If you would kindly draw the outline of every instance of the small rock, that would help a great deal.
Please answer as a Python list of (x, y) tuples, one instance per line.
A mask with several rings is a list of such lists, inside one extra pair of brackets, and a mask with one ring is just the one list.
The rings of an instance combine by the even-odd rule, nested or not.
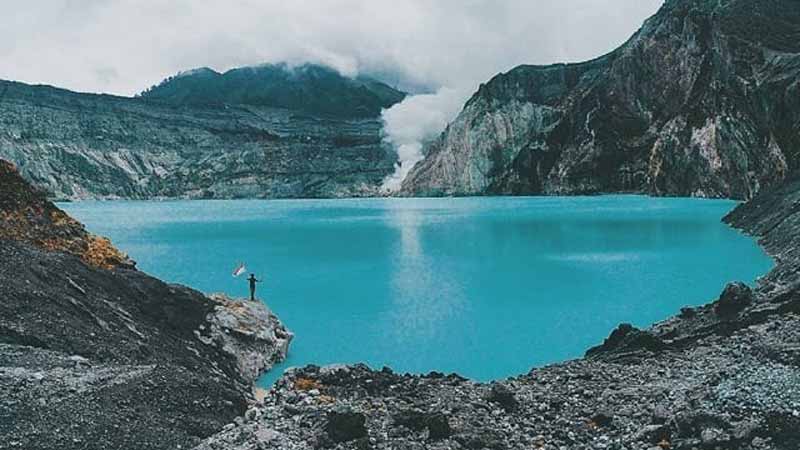
[(612, 424), (613, 419), (613, 415), (609, 412), (598, 412), (591, 417), (591, 421), (595, 424), (600, 427), (606, 427)]
[(722, 433), (719, 429), (708, 428), (703, 430), (700, 435), (701, 441), (705, 444), (711, 444), (717, 442), (717, 441)]
[(279, 433), (272, 429), (266, 428), (257, 428), (254, 433), (256, 438), (259, 442), (269, 442), (275, 439), (279, 436)]
[(744, 421), (746, 422), (741, 422), (735, 425), (732, 431), (733, 437), (737, 439), (743, 441), (749, 438), (757, 431), (758, 427), (758, 423), (754, 421)]
[(668, 419), (671, 415), (670, 410), (664, 404), (656, 405), (653, 411), (652, 420), (654, 424), (664, 424)]
[(244, 418), (245, 416), (245, 420), (249, 421), (253, 421), (257, 420), (260, 416), (260, 411), (256, 408), (249, 408), (245, 413)]

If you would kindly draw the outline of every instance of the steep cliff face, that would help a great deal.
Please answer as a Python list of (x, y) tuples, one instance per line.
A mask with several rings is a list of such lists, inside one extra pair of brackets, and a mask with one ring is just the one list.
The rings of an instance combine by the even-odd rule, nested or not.
[[(392, 172), (397, 157), (391, 146), (382, 142), (382, 125), (375, 104), (397, 100), (374, 95), (361, 85), (330, 93), (328, 98), (347, 98), (340, 104), (350, 112), (342, 116), (308, 113), (301, 108), (305, 94), (287, 99), (298, 109), (270, 106), (264, 102), (237, 103), (179, 101), (175, 98), (130, 98), (76, 93), (50, 87), (0, 81), (0, 156), (16, 163), (25, 177), (54, 197), (67, 199), (176, 197), (203, 198), (331, 197), (372, 195), (377, 193), (384, 177)], [(313, 91), (306, 80), (295, 80), (294, 87), (302, 92)], [(284, 79), (283, 88), (292, 84)]]
[(86, 256), (96, 238), (23, 181), (10, 164), (0, 161), (0, 442), (0, 447), (14, 449), (162, 449), (187, 448), (245, 413), (253, 399), (252, 384), (260, 373), (284, 358), (292, 336), (264, 305), (253, 301), (245, 304), (220, 296), (209, 297), (185, 287), (165, 283), (136, 270), (106, 239), (102, 258)]
[(638, 192), (661, 195), (750, 198), (763, 187), (776, 184), (800, 162), (800, 2), (780, 0), (670, 0), (621, 48), (598, 59), (580, 64), (546, 66), (521, 66), (482, 85), (452, 124), (427, 150), (427, 158), (415, 168), (404, 183), (403, 192), (411, 195), (512, 194), (568, 194), (610, 192)]
[(107, 239), (88, 233), (83, 226), (47, 200), (44, 193), (32, 188), (20, 175), (14, 166), (6, 161), (0, 160), (0, 188), (3, 192), (0, 196), (0, 239), (20, 241), (50, 250), (70, 253), (79, 257), (92, 266), (105, 268), (126, 267), (132, 268), (135, 264), (113, 246)]

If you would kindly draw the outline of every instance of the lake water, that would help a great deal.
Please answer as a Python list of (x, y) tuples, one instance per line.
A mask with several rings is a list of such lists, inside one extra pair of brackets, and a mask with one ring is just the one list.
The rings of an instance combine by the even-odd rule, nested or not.
[(731, 201), (688, 199), (658, 199), (635, 196), (596, 197), (229, 201), (85, 202), (60, 205), (94, 232), (111, 237), (116, 245), (137, 260), (141, 269), (168, 281), (186, 284), (206, 292), (222, 292), (241, 297), (248, 296), (247, 282), (230, 274), (240, 260), (263, 280), (258, 293), (296, 335), (287, 362), (260, 380), (266, 386), (279, 376), (283, 368), (294, 365), (365, 362), (378, 369), (385, 364), (400, 372), (452, 371), (482, 381), (526, 373), (531, 367), (581, 356), (586, 349), (601, 342), (618, 323), (627, 322), (644, 327), (678, 312), (681, 306), (703, 304), (717, 297), (728, 280), (752, 281), (769, 270), (773, 263), (753, 240), (719, 222), (721, 217), (736, 205)]

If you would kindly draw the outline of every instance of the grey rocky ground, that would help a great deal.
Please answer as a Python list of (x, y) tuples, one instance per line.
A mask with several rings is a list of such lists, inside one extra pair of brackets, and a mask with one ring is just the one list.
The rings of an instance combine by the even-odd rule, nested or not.
[(7, 162), (0, 161), (0, 448), (23, 449), (148, 449), (189, 448), (247, 411), (254, 399), (253, 384), (257, 375), (285, 357), (292, 335), (263, 304), (206, 295), (185, 287), (162, 282), (139, 271), (105, 240), (98, 251), (98, 239), (28, 186)]
[(792, 450), (800, 448), (800, 226), (800, 181), (764, 194), (733, 212), (726, 220), (759, 236), (764, 247), (775, 257), (778, 266), (752, 290), (742, 283), (731, 283), (714, 302), (704, 307), (683, 309), (680, 314), (643, 331), (623, 324), (603, 344), (587, 351), (586, 358), (532, 370), (529, 374), (489, 384), (477, 383), (451, 374), (406, 375), (360, 366), (295, 368), (280, 380), (259, 406), (225, 431), (206, 440), (198, 450), (310, 449), (315, 448), (358, 449), (713, 449), (769, 449)]

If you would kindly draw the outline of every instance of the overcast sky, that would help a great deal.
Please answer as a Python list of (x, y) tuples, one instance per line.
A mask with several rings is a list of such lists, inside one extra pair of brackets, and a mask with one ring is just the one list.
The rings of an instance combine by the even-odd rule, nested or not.
[(606, 53), (624, 41), (660, 6), (661, 0), (213, 0), (4, 0), (0, 22), (0, 78), (55, 85), (75, 90), (132, 95), (178, 71), (206, 65), (218, 70), (267, 62), (325, 62), (350, 75), (361, 71), (392, 73), (390, 83), (420, 84), (432, 88), (470, 86), (521, 63), (547, 63), (587, 59)]

